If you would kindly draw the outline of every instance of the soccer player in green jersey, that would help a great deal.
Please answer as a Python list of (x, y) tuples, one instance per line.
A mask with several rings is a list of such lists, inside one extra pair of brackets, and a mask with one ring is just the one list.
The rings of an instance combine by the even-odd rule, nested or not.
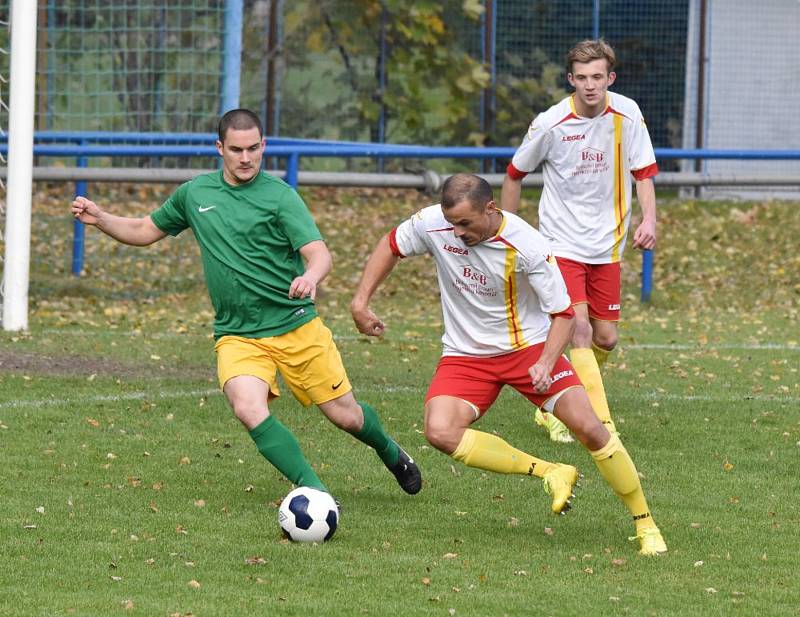
[(160, 208), (142, 218), (113, 216), (85, 197), (77, 196), (70, 207), (75, 218), (128, 245), (145, 246), (191, 227), (200, 248), (206, 283), (215, 312), (214, 332), (219, 383), (238, 420), (245, 426), (261, 454), (295, 485), (327, 490), (303, 454), (295, 437), (270, 411), (268, 402), (280, 395), (275, 377), (279, 371), (295, 396), (305, 407), (314, 402), (331, 422), (374, 449), (405, 492), (414, 495), (421, 489), (421, 474), (414, 460), (386, 433), (373, 407), (356, 400), (331, 333), (318, 316), (314, 302), (318, 285), (331, 270), (332, 258), (304, 201), (290, 185), (260, 170), (265, 144), (261, 122), (252, 111), (237, 108), (220, 118), (216, 147), (222, 159), (222, 170), (199, 176), (179, 187)]

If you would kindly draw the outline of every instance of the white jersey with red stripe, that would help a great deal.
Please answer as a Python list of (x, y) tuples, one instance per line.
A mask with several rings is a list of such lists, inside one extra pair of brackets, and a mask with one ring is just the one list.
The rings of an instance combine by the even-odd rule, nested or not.
[(548, 243), (540, 233), (519, 217), (510, 213), (502, 213), (503, 220), (496, 236), (473, 246), (468, 246), (454, 236), (453, 226), (444, 218), (440, 205), (434, 205), (423, 209), (394, 229), (389, 235), (392, 252), (399, 257), (426, 254), (432, 255), (436, 263), (444, 322), (443, 356), (496, 356), (527, 347), (545, 340), (550, 326), (550, 315), (569, 310), (570, 302), (566, 287)]
[(632, 99), (608, 91), (606, 110), (594, 118), (578, 117), (572, 95), (534, 118), (508, 169), (509, 176), (518, 179), (531, 172), (542, 162), (544, 186), (539, 205), (539, 230), (551, 243), (555, 255), (586, 263), (613, 263), (621, 260), (627, 235), (631, 208), (631, 175), (639, 180), (655, 176), (658, 171), (651, 140), (638, 105)]

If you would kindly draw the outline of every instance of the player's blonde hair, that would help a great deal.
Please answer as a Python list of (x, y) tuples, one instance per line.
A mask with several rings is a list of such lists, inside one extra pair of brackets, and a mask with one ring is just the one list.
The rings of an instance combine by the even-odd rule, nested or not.
[(566, 59), (567, 72), (572, 73), (574, 62), (586, 63), (603, 58), (607, 61), (608, 72), (612, 71), (616, 64), (616, 56), (613, 48), (601, 38), (599, 39), (590, 39), (579, 42), (572, 47), (567, 54)]

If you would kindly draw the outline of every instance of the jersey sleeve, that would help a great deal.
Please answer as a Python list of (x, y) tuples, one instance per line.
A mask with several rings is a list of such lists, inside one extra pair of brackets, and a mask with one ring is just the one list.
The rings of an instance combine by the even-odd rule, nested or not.
[(642, 180), (657, 175), (658, 171), (654, 151), (649, 133), (643, 117), (637, 106), (636, 112), (632, 120), (632, 128), (630, 132), (630, 140), (628, 149), (629, 157), (629, 163), (631, 172), (637, 180)]
[(189, 227), (185, 209), (186, 203), (186, 195), (189, 189), (190, 181), (182, 185), (157, 209), (150, 214), (152, 222), (163, 232), (169, 235), (176, 236), (182, 231)]
[(528, 259), (527, 276), (530, 283), (538, 297), (541, 310), (548, 314), (557, 314), (568, 310), (571, 305), (571, 301), (564, 281), (554, 256), (551, 254), (543, 255)]
[(322, 240), (322, 236), (308, 208), (303, 200), (293, 188), (287, 187), (280, 201), (278, 211), (278, 219), (294, 251), (313, 241)]
[(425, 254), (429, 252), (429, 250), (426, 242), (427, 238), (424, 211), (421, 210), (395, 228), (390, 234), (390, 244), (392, 251), (396, 256), (403, 257)]
[(542, 118), (540, 114), (532, 122), (521, 144), (514, 155), (508, 170), (510, 175), (514, 173), (524, 175), (535, 170), (538, 165), (546, 158), (552, 141), (552, 133), (541, 126)]

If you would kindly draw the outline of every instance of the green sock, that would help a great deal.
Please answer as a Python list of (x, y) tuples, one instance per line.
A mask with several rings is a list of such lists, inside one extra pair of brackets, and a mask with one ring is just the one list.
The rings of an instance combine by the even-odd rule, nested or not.
[(264, 457), (288, 479), (297, 486), (307, 486), (327, 492), (326, 488), (305, 458), (295, 437), (288, 429), (273, 416), (269, 416), (264, 421), (249, 432), (259, 451)]
[(352, 434), (359, 440), (376, 450), (378, 455), (386, 466), (392, 467), (398, 462), (399, 456), (399, 449), (397, 445), (386, 433), (375, 410), (370, 405), (358, 402), (363, 411), (364, 421), (363, 426), (359, 432)]

